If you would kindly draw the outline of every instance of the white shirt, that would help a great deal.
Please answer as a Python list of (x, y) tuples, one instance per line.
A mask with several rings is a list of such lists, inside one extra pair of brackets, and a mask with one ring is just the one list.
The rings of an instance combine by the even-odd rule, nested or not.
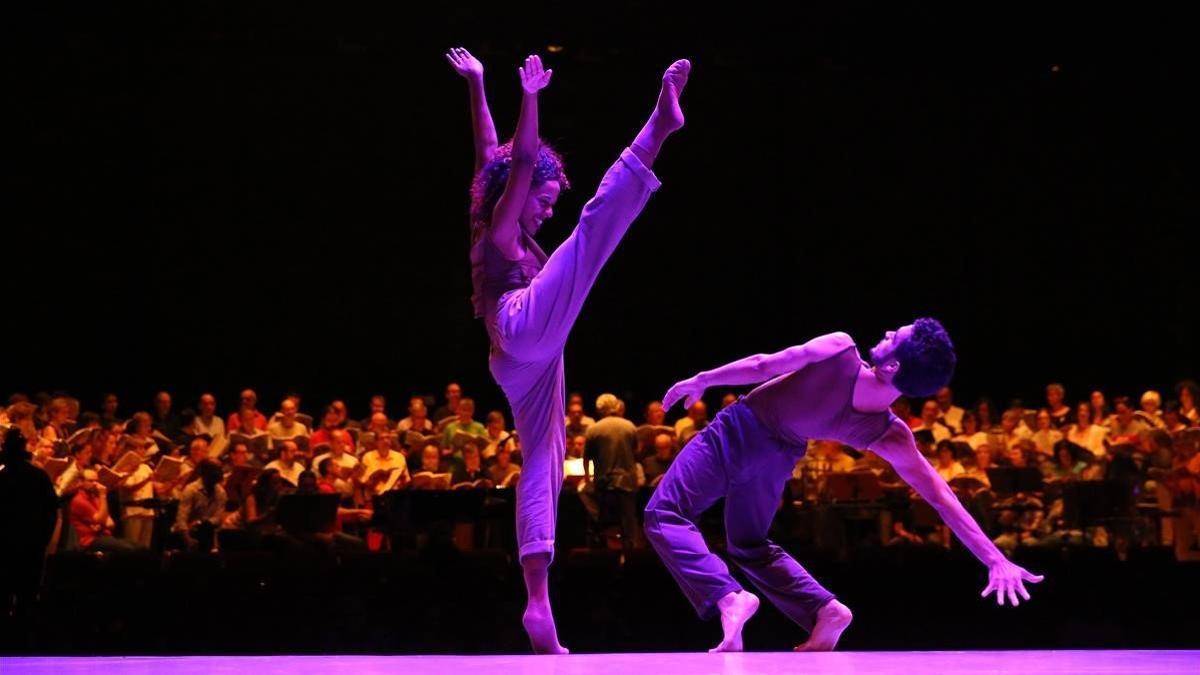
[(1037, 431), (1032, 435), (1032, 439), (1035, 444), (1038, 453), (1046, 456), (1053, 457), (1054, 453), (1054, 445), (1065, 437), (1059, 430), (1049, 429), (1051, 430)]
[(940, 464), (936, 466), (937, 473), (945, 480), (948, 481), (954, 478), (965, 474), (965, 470), (961, 463), (957, 461), (954, 461), (949, 468), (943, 468)]
[(372, 474), (379, 470), (390, 471), (398, 468), (407, 469), (407, 460), (403, 454), (394, 450), (389, 451), (386, 459), (380, 457), (378, 450), (372, 450), (362, 454), (361, 461), (364, 466), (363, 480), (367, 480)]
[[(349, 453), (343, 452), (339, 458), (333, 461), (343, 469), (352, 469), (358, 465), (359, 461), (355, 456)], [(311, 465), (313, 471), (319, 475), (319, 468), (321, 463), (324, 459), (332, 457), (332, 453), (325, 453), (314, 458)]]
[(274, 441), (292, 439), (301, 436), (310, 436), (309, 430), (302, 423), (295, 421), (291, 427), (285, 427), (281, 421), (273, 421), (268, 426), (267, 432), (273, 447)]
[(432, 433), (434, 426), (433, 424), (427, 417), (424, 421), (424, 425), (419, 429), (414, 429), (413, 426), (414, 423), (412, 417), (407, 417), (401, 420), (400, 420), (395, 429), (400, 432), (406, 432), (412, 430), (418, 431), (425, 434)]
[(564, 476), (583, 476), (585, 475), (583, 458), (567, 458), (564, 463)]
[(226, 433), (225, 424), (221, 417), (214, 415), (210, 423), (205, 423), (201, 416), (196, 417), (193, 424), (194, 430), (197, 434), (206, 434), (214, 439), (225, 437)]
[(267, 464), (263, 470), (274, 469), (278, 470), (282, 478), (293, 486), (298, 486), (299, 475), (306, 469), (301, 463), (293, 460), (291, 464), (291, 469), (287, 468), (277, 459)]
[(933, 436), (935, 445), (943, 440), (949, 440), (952, 435), (950, 428), (939, 422), (935, 421), (931, 426), (927, 426), (923, 423), (912, 431), (930, 430)]
[(947, 426), (957, 431), (962, 429), (962, 418), (964, 413), (964, 409), (953, 405), (951, 405), (949, 409), (945, 411), (938, 411), (943, 412), (941, 416)]
[(502, 431), (497, 439), (492, 439), (490, 431), (484, 436), (488, 439), (488, 443), (481, 451), (481, 458), (485, 459), (490, 459), (496, 455), (499, 449), (501, 440), (505, 438), (504, 446), (511, 453), (515, 448), (515, 441), (510, 431)]
[[(143, 461), (121, 484), (121, 502), (130, 502), (151, 499), (155, 497), (153, 481), (149, 481), (131, 492), (124, 487), (142, 482), (153, 475), (153, 470)], [(145, 516), (150, 517), (155, 516), (153, 508), (132, 505), (123, 507), (123, 517)]]
[(968, 444), (972, 450), (976, 450), (987, 443), (988, 435), (983, 432), (978, 432), (969, 436), (962, 434), (955, 436), (952, 440), (956, 442), (964, 442)]
[(1067, 440), (1089, 450), (1096, 458), (1103, 458), (1107, 453), (1104, 441), (1109, 433), (1105, 427), (1093, 424), (1082, 430), (1076, 425), (1069, 426), (1066, 433)]

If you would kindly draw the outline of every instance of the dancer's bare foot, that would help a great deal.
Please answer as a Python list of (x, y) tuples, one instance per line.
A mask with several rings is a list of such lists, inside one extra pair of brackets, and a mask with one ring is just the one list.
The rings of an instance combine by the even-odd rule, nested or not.
[(684, 125), (684, 118), (679, 101), (681, 95), (687, 83), (691, 68), (690, 62), (684, 58), (673, 63), (665, 72), (662, 79), (663, 83), (654, 114), (657, 122), (662, 126), (663, 130), (669, 133), (679, 129)]
[(743, 648), (742, 629), (744, 625), (754, 614), (759, 606), (759, 599), (753, 594), (746, 591), (730, 592), (718, 602), (724, 636), (722, 642), (712, 649), (709, 653), (722, 652), (740, 652)]
[(846, 606), (835, 599), (829, 602), (818, 611), (817, 620), (808, 640), (794, 649), (798, 652), (825, 651), (833, 651), (842, 633), (852, 621), (853, 615)]
[(692, 66), (688, 60), (682, 59), (673, 63), (664, 73), (659, 96), (654, 110), (630, 147), (645, 166), (651, 168), (660, 151), (665, 139), (684, 125), (684, 118), (680, 104), (680, 97), (687, 83)]
[(562, 647), (558, 640), (554, 619), (550, 605), (548, 591), (548, 570), (552, 557), (544, 552), (527, 556), (522, 561), (522, 567), (528, 593), (527, 607), (522, 620), (535, 654), (567, 654), (568, 650)]
[(553, 616), (549, 606), (530, 602), (523, 616), (523, 624), (530, 639), (534, 654), (569, 654), (568, 650), (559, 644)]

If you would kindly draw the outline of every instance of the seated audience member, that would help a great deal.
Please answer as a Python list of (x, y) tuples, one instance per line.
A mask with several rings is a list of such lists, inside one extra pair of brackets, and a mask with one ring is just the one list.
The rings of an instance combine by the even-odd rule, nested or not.
[(331, 473), (341, 480), (340, 487), (340, 493), (345, 497), (351, 497), (353, 493), (351, 475), (361, 461), (351, 452), (353, 441), (347, 431), (340, 429), (332, 431), (329, 451), (315, 457), (310, 465), (317, 468), (323, 460), (328, 459), (332, 461)]
[(579, 404), (581, 414), (577, 421), (584, 430), (594, 424), (596, 420), (583, 412), (584, 408), (584, 400), (582, 395), (577, 392), (573, 392), (568, 397), (566, 404), (566, 408), (568, 412), (565, 418), (565, 423), (569, 426), (571, 422), (570, 408), (574, 405)]
[(297, 418), (298, 411), (295, 402), (289, 399), (285, 399), (281, 402), (279, 418), (269, 423), (267, 430), (272, 449), (280, 441), (309, 436), (310, 432)]
[(360, 479), (365, 491), (369, 495), (381, 494), (388, 489), (402, 489), (410, 483), (410, 476), (407, 460), (403, 454), (395, 449), (395, 438), (388, 433), (375, 437), (373, 449), (363, 454), (361, 461), (363, 467)]
[(962, 432), (950, 439), (956, 442), (960, 442), (968, 444), (973, 450), (977, 449), (981, 446), (987, 444), (988, 440), (987, 434), (980, 429), (977, 416), (975, 412), (971, 410), (966, 410), (961, 418), (962, 426)]
[(1037, 453), (1048, 460), (1056, 454), (1055, 445), (1064, 438), (1064, 434), (1053, 427), (1053, 420), (1049, 410), (1043, 409), (1038, 412), (1036, 420), (1037, 430), (1033, 433), (1032, 438)]
[(216, 547), (216, 532), (224, 518), (227, 495), (221, 484), (223, 475), (219, 464), (213, 460), (203, 459), (199, 465), (197, 471), (199, 479), (189, 483), (182, 493), (178, 507), (176, 520), (171, 530), (182, 536), (188, 549), (206, 551)]
[(1042, 468), (1046, 482), (1067, 482), (1081, 479), (1084, 471), (1088, 466), (1087, 458), (1090, 454), (1087, 450), (1067, 440), (1059, 440), (1054, 447), (1054, 461), (1045, 463)]
[(278, 445), (279, 455), (277, 459), (267, 464), (263, 469), (273, 469), (278, 472), (279, 477), (293, 488), (298, 485), (299, 475), (306, 469), (296, 458), (298, 448), (295, 440), (284, 440)]
[(1163, 428), (1173, 435), (1178, 435), (1189, 427), (1188, 420), (1181, 415), (1179, 401), (1169, 401), (1164, 405), (1163, 416)]
[(107, 501), (107, 489), (99, 481), (97, 473), (91, 469), (85, 469), (81, 474), (78, 487), (70, 503), (69, 510), (70, 524), (75, 530), (80, 548), (85, 550), (112, 553), (126, 553), (134, 551), (138, 548), (133, 542), (112, 537), (115, 524), (109, 513)]
[(488, 472), (489, 478), (496, 487), (514, 487), (519, 479), (521, 471), (520, 467), (511, 462), (511, 452), (506, 445), (502, 445), (497, 452), (494, 462)]
[(708, 416), (707, 407), (703, 400), (696, 400), (688, 410), (687, 415), (676, 422), (675, 427), (679, 448), (684, 447), (694, 436), (702, 431), (708, 425)]
[(1092, 409), (1089, 403), (1080, 403), (1077, 407), (1076, 423), (1068, 427), (1065, 435), (1065, 439), (1088, 450), (1098, 459), (1103, 459), (1107, 454), (1107, 440), (1108, 432), (1107, 428), (1092, 423)]
[(448, 384), (445, 393), (445, 404), (437, 408), (434, 412), (431, 418), (434, 424), (435, 430), (440, 431), (445, 428), (444, 426), (455, 419), (458, 413), (458, 406), (462, 398), (462, 390), (459, 384), (453, 382)]
[(423, 398), (415, 396), (410, 399), (408, 410), (409, 416), (401, 420), (397, 425), (396, 429), (398, 432), (405, 433), (409, 431), (415, 431), (425, 435), (432, 434), (434, 430), (434, 424), (428, 417), (428, 413), (426, 405)]
[(674, 439), (666, 433), (661, 433), (655, 437), (653, 443), (654, 453), (642, 460), (646, 482), (652, 486), (656, 486), (673, 462), (674, 458)]
[(463, 459), (462, 463), (456, 467), (452, 474), (451, 481), (451, 486), (459, 486), (465, 484), (477, 484), (472, 487), (488, 488), (492, 487), (488, 473), (483, 470), (479, 449), (472, 443), (467, 443), (462, 451)]
[(1109, 421), (1108, 425), (1110, 445), (1121, 444), (1140, 444), (1142, 434), (1149, 431), (1152, 427), (1136, 417), (1135, 411), (1129, 398), (1122, 396), (1114, 400), (1115, 415)]
[(326, 445), (331, 443), (332, 433), (337, 430), (341, 429), (340, 421), (340, 417), (336, 409), (332, 406), (327, 406), (323, 411), (321, 421), (321, 427), (310, 436), (310, 447), (314, 448), (320, 445)]
[(217, 402), (214, 396), (208, 392), (200, 396), (198, 403), (198, 414), (193, 420), (190, 428), (185, 431), (193, 436), (206, 435), (212, 439), (214, 443), (221, 442), (227, 437), (226, 425), (223, 419), (216, 415)]
[(1052, 428), (1062, 431), (1074, 421), (1072, 408), (1065, 403), (1065, 389), (1061, 384), (1053, 383), (1046, 386), (1046, 397), (1047, 405), (1046, 409), (1050, 415)]
[(491, 411), (486, 418), (486, 432), (485, 437), (488, 443), (481, 449), (481, 456), (485, 462), (491, 462), (496, 456), (501, 446), (508, 450), (510, 455), (515, 446), (514, 434), (506, 429), (505, 418), (502, 412), (496, 411)]
[(950, 387), (944, 387), (936, 393), (936, 401), (938, 408), (938, 413), (937, 420), (949, 429), (952, 434), (957, 434), (962, 428), (961, 420), (964, 413), (964, 409), (953, 404), (953, 393)]
[(371, 397), (370, 402), (370, 415), (359, 423), (363, 428), (369, 431), (375, 431), (371, 428), (376, 421), (375, 417), (382, 414), (382, 420), (381, 427), (387, 431), (391, 431), (394, 424), (386, 414), (386, 398), (382, 395), (376, 394)]
[(462, 398), (458, 405), (456, 418), (445, 426), (443, 433), (443, 448), (450, 448), (455, 434), (463, 433), (482, 438), (487, 432), (485, 427), (473, 418), (475, 411), (475, 405), (473, 400), (469, 398)]
[[(282, 495), (293, 491), (276, 468), (267, 468), (260, 474), (250, 494), (246, 499), (243, 511), (242, 523), (244, 528), (260, 534), (276, 534), (279, 530), (276, 514), (279, 500)], [(296, 478), (299, 483), (299, 473)]]
[(247, 389), (240, 394), (240, 406), (238, 411), (230, 415), (226, 426), (229, 433), (242, 429), (242, 422), (241, 411), (248, 411), (254, 421), (254, 427), (250, 430), (246, 430), (245, 434), (253, 430), (266, 431), (268, 424), (267, 418), (257, 410), (257, 395), (253, 390)]
[(965, 474), (965, 470), (962, 464), (955, 458), (955, 446), (953, 442), (948, 440), (943, 440), (937, 444), (937, 462), (935, 466), (936, 471), (944, 480), (949, 481), (957, 477)]

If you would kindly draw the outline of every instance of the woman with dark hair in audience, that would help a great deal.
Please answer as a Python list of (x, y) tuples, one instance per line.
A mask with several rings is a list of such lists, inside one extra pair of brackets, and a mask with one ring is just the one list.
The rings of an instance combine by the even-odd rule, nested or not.
[(278, 527), (275, 517), (275, 510), (285, 489), (285, 482), (277, 469), (266, 469), (261, 473), (244, 505), (244, 527), (261, 534), (274, 534)]
[(48, 422), (42, 430), (41, 436), (44, 441), (52, 446), (57, 443), (66, 440), (70, 433), (68, 428), (69, 416), (69, 409), (65, 398), (59, 397), (51, 400), (47, 408), (47, 414)]
[(1095, 390), (1090, 395), (1090, 401), (1091, 419), (1093, 424), (1106, 427), (1112, 414), (1103, 392), (1099, 390)]
[(1101, 425), (1094, 424), (1092, 420), (1092, 408), (1089, 403), (1080, 402), (1076, 408), (1077, 414), (1076, 423), (1068, 427), (1065, 434), (1065, 439), (1088, 450), (1097, 458), (1104, 458), (1107, 454), (1106, 443), (1108, 432), (1107, 428)]
[(1188, 428), (1188, 420), (1184, 418), (1180, 411), (1180, 403), (1174, 400), (1170, 400), (1164, 406), (1163, 417), (1164, 429), (1169, 433), (1174, 435), (1180, 433)]
[(1190, 426), (1195, 426), (1200, 425), (1200, 410), (1197, 409), (1197, 398), (1200, 393), (1200, 386), (1194, 380), (1184, 380), (1176, 385), (1176, 392), (1179, 403), (1179, 414), (1188, 421)]
[(998, 418), (994, 418), (994, 407), (990, 398), (986, 397), (981, 397), (976, 404), (976, 413), (979, 429), (986, 434), (993, 433), (999, 425)]
[(1064, 439), (1056, 442), (1053, 447), (1054, 461), (1045, 463), (1042, 468), (1046, 482), (1062, 482), (1076, 480), (1080, 480), (1088, 464), (1087, 457), (1090, 453), (1085, 448)]
[(963, 414), (961, 422), (962, 424), (962, 432), (950, 440), (957, 442), (965, 443), (970, 446), (972, 450), (976, 450), (987, 443), (987, 434), (981, 430), (976, 412), (968, 409)]
[(1064, 439), (1064, 434), (1054, 427), (1053, 419), (1048, 409), (1041, 409), (1038, 413), (1036, 419), (1036, 430), (1032, 436), (1037, 452), (1047, 459), (1052, 459), (1056, 452), (1055, 447), (1058, 442)]

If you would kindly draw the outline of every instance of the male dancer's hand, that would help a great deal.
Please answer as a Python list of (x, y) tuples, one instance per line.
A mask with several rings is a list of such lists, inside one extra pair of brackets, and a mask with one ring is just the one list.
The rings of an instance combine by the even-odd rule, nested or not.
[(663, 407), (664, 411), (670, 410), (676, 402), (683, 398), (686, 409), (690, 409), (695, 402), (702, 399), (706, 387), (701, 381), (699, 375), (677, 383), (669, 389), (663, 398)]
[(519, 68), (519, 73), (523, 90), (528, 95), (534, 94), (549, 85), (553, 70), (544, 70), (539, 56), (533, 55), (526, 58), (523, 66)]
[(484, 69), (481, 62), (464, 48), (452, 48), (446, 55), (447, 60), (458, 74), (463, 77), (468, 79), (475, 78), (482, 78)]
[(980, 597), (986, 597), (995, 590), (998, 605), (1004, 605), (1004, 600), (1006, 593), (1012, 606), (1016, 607), (1019, 603), (1017, 597), (1018, 593), (1026, 602), (1031, 598), (1024, 586), (1024, 582), (1039, 583), (1045, 578), (1040, 575), (1035, 575), (1006, 559), (1002, 558), (989, 566), (989, 584), (982, 593)]

